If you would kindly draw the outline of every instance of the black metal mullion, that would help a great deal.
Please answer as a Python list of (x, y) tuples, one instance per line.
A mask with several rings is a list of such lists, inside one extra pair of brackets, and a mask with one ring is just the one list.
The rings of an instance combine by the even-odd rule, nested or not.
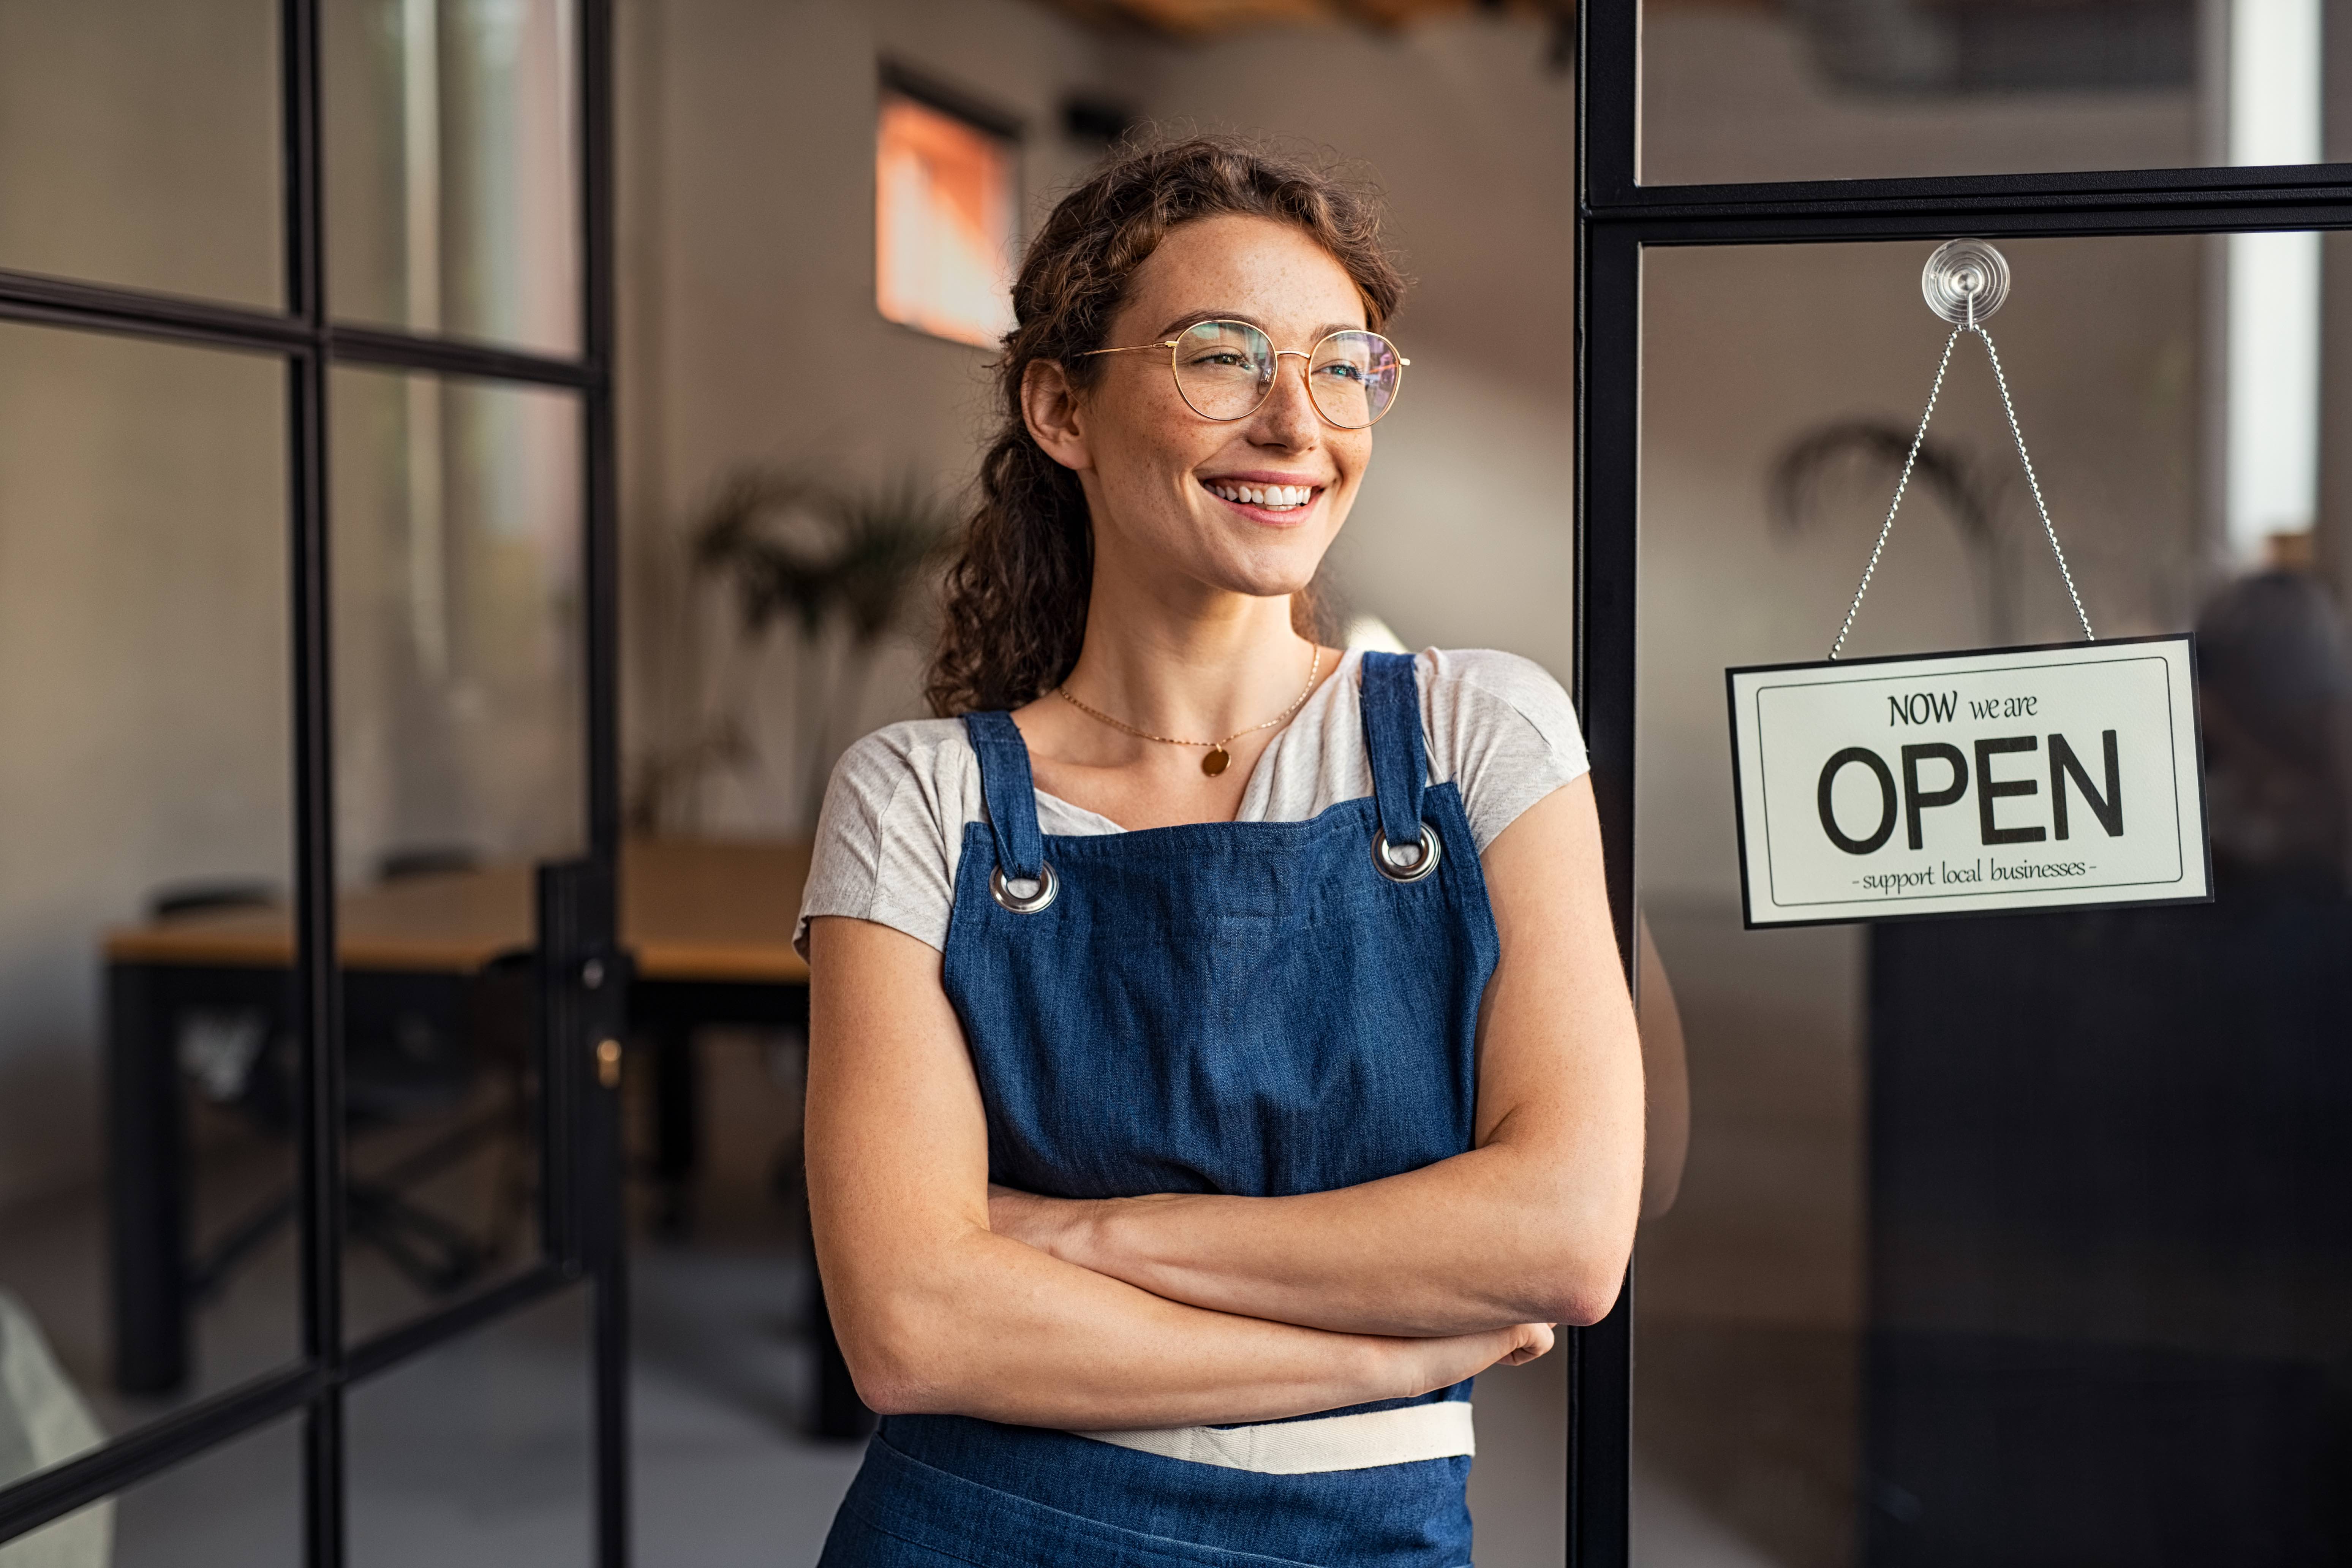
[(327, 331), (328, 355), (333, 361), (423, 372), (442, 376), (584, 389), (601, 384), (605, 378), (593, 360), (552, 357), (471, 340), (440, 337), (345, 322), (333, 324)]
[(2352, 187), (2352, 163), (2279, 165), (2217, 165), (2108, 171), (2059, 171), (2016, 174), (1970, 174), (1683, 184), (1609, 184), (1595, 168), (1588, 199), (1597, 211), (1717, 211), (1762, 206), (1824, 213), (1846, 207), (1892, 207), (1918, 202), (1948, 206), (1974, 204), (2094, 205), (2120, 200), (2176, 199), (2228, 204), (2290, 203)]
[(618, 636), (619, 550), (617, 512), (616, 424), (612, 379), (617, 326), (614, 258), (615, 216), (611, 0), (579, 0), (581, 81), (580, 177), (584, 383), (584, 529), (586, 737), (589, 749), (586, 805), (591, 855), (609, 864), (618, 853), (621, 818), (617, 725), (619, 674)]
[(281, 313), (140, 289), (121, 288), (0, 268), (0, 318), (46, 325), (59, 325), (234, 349), (282, 352), (309, 346), (311, 338), (307, 327)]
[[(618, 1040), (627, 966), (617, 944), (617, 885), (621, 825), (618, 726), (619, 545), (616, 417), (612, 377), (616, 335), (614, 111), (612, 0), (578, 0), (583, 349), (595, 374), (583, 396), (583, 547), (588, 876), (570, 878), (573, 917), (584, 921), (604, 979), (602, 997), (581, 999), (581, 1038), (556, 1046), (578, 1053), (601, 1037)], [(625, 1568), (631, 1553), (632, 1506), (628, 1446), (628, 1310), (617, 1080), (589, 1082), (580, 1057), (557, 1065), (571, 1085), (572, 1158), (564, 1167), (581, 1184), (574, 1213), (593, 1282), (593, 1358), (595, 1558), (598, 1568)]]
[(1936, 240), (1964, 237), (1992, 238), (2052, 238), (2340, 229), (2352, 226), (2352, 189), (2324, 202), (2212, 205), (2151, 203), (2139, 198), (2102, 205), (1919, 205), (1885, 207), (1857, 206), (1811, 210), (1768, 208), (1661, 214), (1623, 210), (1590, 214), (1586, 219), (1595, 227), (1632, 232), (1643, 245), (1696, 246)]
[(299, 1115), (301, 1331), (303, 1356), (319, 1379), (304, 1421), (303, 1535), (307, 1568), (341, 1568), (346, 1552), (341, 1299), (343, 1223), (343, 1096), (335, 899), (331, 598), (328, 554), (326, 314), (319, 0), (280, 0), (284, 221), (287, 310), (308, 333), (309, 350), (290, 358), (289, 371), (289, 552), (292, 636), (296, 921), (295, 992), (301, 1064)]
[(1580, 212), (1641, 200), (1637, 166), (1640, 138), (1640, 42), (1643, 0), (1619, 0), (1615, 3), (1580, 5), (1575, 9), (1578, 31), (1575, 175)]
[(146, 1425), (87, 1454), (44, 1469), (0, 1491), (0, 1542), (5, 1542), (121, 1490), (125, 1487), (237, 1438), (303, 1407), (315, 1397), (321, 1380), (314, 1371), (299, 1367), (276, 1373)]
[[(1638, 193), (1641, 0), (1622, 4), (1579, 6), (1577, 181), (1574, 637), (1573, 695), (1585, 727), (1603, 845), (1606, 891), (1629, 984), (1638, 984), (1638, 900), (1634, 858), (1635, 618), (1638, 546), (1641, 243), (1634, 232), (1596, 223), (1595, 214)], [(1617, 1301), (1603, 1321), (1569, 1336), (1567, 1559), (1578, 1568), (1624, 1568), (1631, 1557), (1630, 1468), (1634, 1268), (1629, 1264)]]
[[(1637, 980), (1638, 913), (1633, 823), (1635, 603), (1638, 529), (1641, 244), (1627, 227), (1598, 225), (1593, 215), (1603, 202), (1633, 190), (1639, 125), (1639, 5), (1580, 5), (1576, 300), (1574, 697), (1585, 727), (1603, 845), (1607, 896), (1629, 982)], [(1570, 1333), (1567, 1559), (1578, 1568), (1623, 1568), (1630, 1559), (1630, 1456), (1634, 1272), (1630, 1265), (1617, 1301), (1601, 1323)]]
[(531, 1269), (420, 1319), (410, 1321), (346, 1349), (339, 1377), (345, 1388), (392, 1369), (446, 1342), (578, 1283), (576, 1274), (555, 1262), (543, 1262)]

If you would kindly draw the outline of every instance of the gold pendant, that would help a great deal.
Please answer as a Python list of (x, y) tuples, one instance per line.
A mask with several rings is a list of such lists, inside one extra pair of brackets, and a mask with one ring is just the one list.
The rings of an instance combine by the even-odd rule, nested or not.
[(1202, 759), (1201, 764), (1203, 773), (1212, 777), (1218, 776), (1224, 772), (1230, 762), (1229, 753), (1220, 745), (1211, 747)]

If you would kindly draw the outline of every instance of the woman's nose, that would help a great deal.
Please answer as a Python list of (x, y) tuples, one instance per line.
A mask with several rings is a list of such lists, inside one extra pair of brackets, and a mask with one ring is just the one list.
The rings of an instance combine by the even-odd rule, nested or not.
[[(1268, 442), (1292, 448), (1310, 444), (1319, 434), (1319, 417), (1313, 405), (1307, 380), (1308, 363), (1307, 356), (1284, 353), (1277, 357), (1275, 382), (1258, 413), (1257, 425)], [(1296, 374), (1290, 374), (1286, 362), (1297, 357)]]

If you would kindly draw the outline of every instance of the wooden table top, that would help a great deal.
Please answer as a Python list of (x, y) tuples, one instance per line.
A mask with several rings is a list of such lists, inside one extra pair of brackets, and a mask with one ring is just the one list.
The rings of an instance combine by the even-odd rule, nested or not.
[[(790, 943), (811, 855), (806, 843), (656, 838), (627, 843), (620, 858), (621, 940), (636, 954), (639, 974), (653, 980), (804, 984), (809, 971)], [(512, 864), (411, 879), (346, 893), (338, 902), (338, 947), (346, 967), (467, 973), (502, 954), (533, 946), (533, 871), (529, 865)], [(104, 951), (110, 962), (226, 967), (281, 967), (292, 962), (291, 911), (254, 908), (203, 913), (108, 932)]]

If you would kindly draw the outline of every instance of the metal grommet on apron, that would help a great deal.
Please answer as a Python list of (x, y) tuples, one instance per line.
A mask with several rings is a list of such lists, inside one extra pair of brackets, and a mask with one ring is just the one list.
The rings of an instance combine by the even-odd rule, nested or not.
[(1381, 874), (1393, 881), (1408, 883), (1420, 880), (1435, 869), (1442, 853), (1442, 842), (1433, 829), (1423, 823), (1417, 852), (1411, 855), (1401, 855), (1384, 832), (1376, 831), (1372, 844), (1373, 860)]
[[(964, 824), (940, 982), (961, 1027), (986, 1115), (989, 1181), (1043, 1195), (1094, 1199), (1171, 1192), (1279, 1196), (1360, 1185), (1465, 1152), (1474, 1142), (1477, 1009), (1500, 952), (1476, 847), (1456, 784), (1430, 785), (1414, 660), (1375, 653), (1361, 658), (1360, 710), (1373, 791), (1302, 821), (1199, 823), (1094, 836), (1043, 836), (1026, 746), (1008, 713), (967, 715), (988, 820)], [(1410, 1401), (1385, 1401), (1274, 1423), (1079, 1434), (949, 1415), (885, 1417), (827, 1542), (823, 1568), (911, 1568), (953, 1559), (1013, 1568), (1099, 1562), (1253, 1565), (1279, 1560), (1340, 1568), (1462, 1568), (1471, 1558), (1465, 1489), (1473, 1437), (1466, 1383)]]
[[(1397, 883), (1419, 882), (1438, 868), (1443, 840), (1423, 814), (1427, 763), (1421, 733), (1417, 683), (1410, 659), (1404, 659), (1401, 671), (1390, 655), (1380, 663), (1368, 655), (1363, 665), (1368, 752), (1371, 762), (1378, 824), (1371, 841), (1372, 860), (1381, 875)], [(1408, 703), (1409, 736), (1397, 733), (1403, 726), (1372, 721), (1376, 688), (1383, 711)], [(1401, 678), (1402, 692), (1393, 689)]]
[(1054, 902), (1059, 891), (1059, 881), (1051, 865), (1041, 863), (1041, 876), (1035, 879), (1012, 879), (1013, 881), (1025, 881), (1030, 890), (1024, 893), (1017, 890), (1010, 885), (1001, 864), (991, 870), (990, 891), (997, 903), (1011, 912), (1027, 914), (1041, 912)]
[(1005, 910), (1021, 916), (1040, 913), (1055, 903), (1060, 890), (1059, 879), (1045, 858), (1035, 811), (1034, 786), (1026, 745), (1007, 713), (969, 715), (966, 731), (980, 760), (993, 855), (988, 879), (989, 895)]

